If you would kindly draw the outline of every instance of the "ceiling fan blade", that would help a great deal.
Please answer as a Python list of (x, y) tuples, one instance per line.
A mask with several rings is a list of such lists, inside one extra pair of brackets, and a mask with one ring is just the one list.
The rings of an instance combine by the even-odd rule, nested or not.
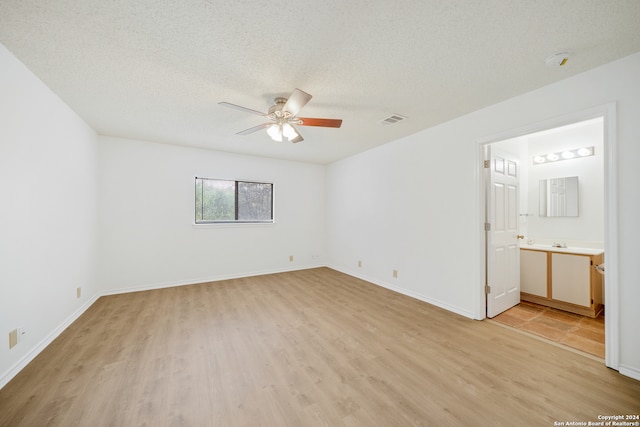
[(290, 96), (285, 104), (282, 109), (283, 113), (286, 112), (290, 113), (291, 116), (296, 116), (299, 112), (309, 101), (313, 96), (301, 90), (296, 88)]
[(268, 115), (262, 112), (244, 107), (234, 104), (226, 102), (219, 102), (218, 104), (223, 106), (241, 111), (245, 112), (262, 116)]
[(298, 122), (299, 125), (306, 126), (330, 127), (335, 128), (340, 128), (342, 123), (342, 119), (334, 119), (312, 118), (306, 118), (298, 117), (297, 119), (302, 122)]
[(300, 142), (304, 140), (300, 133), (298, 133), (298, 135), (294, 138), (290, 140), (290, 142), (295, 143), (296, 143)]
[(274, 123), (265, 123), (258, 125), (236, 133), (236, 135), (247, 135), (268, 127), (272, 125)]

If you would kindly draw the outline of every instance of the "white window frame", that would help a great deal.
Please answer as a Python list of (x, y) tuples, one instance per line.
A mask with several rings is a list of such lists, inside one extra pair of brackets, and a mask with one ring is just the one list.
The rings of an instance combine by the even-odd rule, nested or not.
[[(271, 225), (275, 223), (275, 186), (273, 182), (268, 182), (251, 179), (237, 179), (215, 178), (201, 177), (197, 176), (194, 178), (193, 209), (193, 225), (196, 227), (215, 227), (233, 225), (249, 225), (253, 226), (260, 225)], [(197, 213), (196, 209), (197, 197), (196, 193), (198, 180), (206, 180), (232, 182), (234, 183), (235, 193), (234, 205), (235, 209), (235, 219), (231, 220), (223, 220), (205, 221), (197, 219)], [(271, 218), (267, 220), (238, 220), (238, 183), (262, 184), (271, 185)]]

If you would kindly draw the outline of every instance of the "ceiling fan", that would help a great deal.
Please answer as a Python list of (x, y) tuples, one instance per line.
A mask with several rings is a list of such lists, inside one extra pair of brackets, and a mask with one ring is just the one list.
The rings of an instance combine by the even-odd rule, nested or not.
[(296, 117), (300, 111), (309, 101), (313, 96), (301, 90), (296, 88), (288, 98), (279, 97), (275, 98), (273, 105), (269, 107), (267, 113), (262, 112), (226, 102), (220, 102), (219, 105), (269, 118), (270, 121), (250, 128), (237, 133), (237, 135), (247, 135), (266, 128), (269, 135), (274, 141), (282, 141), (285, 139), (293, 143), (302, 142), (303, 138), (294, 125), (339, 128), (342, 123), (342, 119), (311, 118)]

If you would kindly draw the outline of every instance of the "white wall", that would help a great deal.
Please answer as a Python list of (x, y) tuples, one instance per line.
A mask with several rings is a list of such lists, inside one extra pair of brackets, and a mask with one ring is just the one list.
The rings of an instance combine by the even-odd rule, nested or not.
[[(0, 46), (0, 163), (0, 388), (22, 367), (95, 297), (97, 290), (95, 274), (96, 204), (96, 134), (4, 47)], [(8, 333), (19, 327), (25, 328), (26, 334), (18, 345), (9, 350)], [(83, 297), (76, 298), (76, 287), (82, 287)]]
[[(124, 291), (198, 282), (326, 265), (325, 179), (326, 166), (255, 157), (154, 143), (99, 136), (100, 182), (100, 230), (99, 273), (102, 290), (106, 292)], [(243, 179), (274, 183), (274, 213), (276, 223), (272, 225), (238, 224), (228, 225), (194, 226), (194, 180), (195, 176), (224, 179)], [(294, 255), (294, 262), (289, 261), (289, 255)]]
[[(636, 329), (640, 322), (640, 312), (637, 308), (640, 298), (640, 267), (637, 245), (640, 237), (640, 190), (640, 169), (636, 166), (640, 155), (640, 83), (640, 53), (478, 111), (397, 141), (330, 165), (328, 172), (328, 250), (332, 267), (427, 300), (467, 316), (480, 318), (481, 252), (480, 227), (479, 144), (495, 136), (617, 101), (618, 228), (620, 310), (618, 314), (620, 327), (619, 368), (627, 374), (640, 378), (640, 344)], [(392, 269), (399, 269), (398, 279), (392, 279)], [(357, 267), (357, 260), (363, 261), (362, 268)]]
[[(476, 147), (472, 135), (467, 134), (469, 153), (460, 150), (456, 133), (460, 131), (454, 126), (446, 124), (330, 165), (328, 179), (328, 216), (330, 265), (336, 268), (423, 299), (469, 317), (474, 317), (476, 296), (471, 290), (477, 275), (475, 260), (477, 249), (475, 222), (476, 199), (475, 188), (476, 169), (475, 164)], [(393, 270), (398, 270), (398, 278), (393, 278)], [(358, 261), (362, 261), (362, 268), (357, 267)]]

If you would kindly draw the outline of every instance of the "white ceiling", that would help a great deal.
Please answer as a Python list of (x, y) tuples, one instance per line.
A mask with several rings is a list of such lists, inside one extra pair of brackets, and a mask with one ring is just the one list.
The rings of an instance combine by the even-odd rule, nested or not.
[[(300, 1), (206, 0), (0, 0), (0, 41), (100, 134), (325, 164), (380, 145), (625, 56), (640, 51), (640, 0), (407, 0), (398, 2), (350, 0)], [(296, 144), (273, 142), (264, 131), (240, 137), (234, 133), (264, 122), (262, 117), (220, 107), (217, 102), (226, 101), (265, 112), (275, 96), (287, 96), (296, 87), (315, 95), (300, 116), (344, 119), (341, 129), (299, 127), (306, 141)], [(563, 48), (574, 52), (566, 67), (546, 68), (544, 58)], [(378, 122), (392, 114), (400, 114), (409, 118), (391, 127)]]

